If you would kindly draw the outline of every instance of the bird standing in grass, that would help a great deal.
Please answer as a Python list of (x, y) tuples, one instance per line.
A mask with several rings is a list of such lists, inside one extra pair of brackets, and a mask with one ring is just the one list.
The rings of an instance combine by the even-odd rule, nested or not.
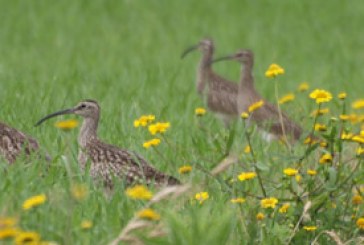
[(9, 126), (1, 122), (0, 123), (0, 152), (1, 156), (5, 158), (8, 163), (11, 164), (15, 162), (17, 158), (22, 154), (29, 156), (39, 150), (39, 146), (37, 141), (33, 138), (16, 129)]
[(206, 103), (209, 110), (215, 113), (218, 117), (222, 119), (226, 127), (228, 127), (231, 121), (238, 116), (237, 100), (238, 88), (238, 84), (221, 77), (212, 70), (211, 65), (213, 59), (214, 47), (213, 41), (209, 39), (203, 39), (197, 44), (185, 50), (181, 57), (183, 58), (190, 52), (198, 49), (203, 53), (197, 69), (196, 88), (198, 93)]
[[(262, 133), (263, 138), (268, 141), (280, 139), (285, 140), (287, 135), (294, 141), (298, 140), (302, 133), (301, 127), (290, 119), (287, 115), (279, 111), (278, 108), (267, 101), (256, 91), (254, 84), (254, 80), (252, 72), (254, 63), (254, 53), (250, 50), (241, 50), (234, 54), (219, 58), (213, 61), (214, 62), (225, 60), (236, 60), (242, 64), (241, 78), (238, 90), (238, 97), (237, 101), (239, 113), (249, 113), (249, 120), (255, 122)], [(249, 108), (254, 104), (260, 102), (262, 105), (258, 108), (250, 113)]]
[(93, 100), (84, 100), (72, 108), (59, 111), (48, 115), (36, 123), (36, 127), (48, 119), (59, 115), (70, 114), (80, 115), (84, 118), (78, 138), (79, 149), (78, 160), (82, 170), (84, 170), (87, 163), (91, 163), (90, 170), (91, 176), (96, 180), (101, 180), (109, 188), (113, 188), (113, 178), (120, 178), (128, 185), (141, 182), (153, 185), (175, 185), (180, 183), (177, 179), (160, 172), (148, 164), (149, 163), (138, 154), (134, 152), (116, 147), (116, 146), (104, 143), (97, 137), (97, 131), (100, 114), (100, 108), (97, 102)]

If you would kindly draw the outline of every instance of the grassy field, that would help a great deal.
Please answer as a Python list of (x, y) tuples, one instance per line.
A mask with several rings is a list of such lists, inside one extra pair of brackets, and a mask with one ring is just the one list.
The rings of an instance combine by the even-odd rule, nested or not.
[[(21, 160), (10, 166), (1, 158), (0, 197), (0, 237), (4, 217), (16, 217), (18, 230), (37, 232), (44, 241), (52, 241), (58, 244), (107, 244), (114, 240), (148, 202), (128, 198), (121, 182), (112, 198), (105, 196), (101, 187), (94, 185), (89, 177), (80, 173), (77, 162), (77, 129), (65, 133), (53, 126), (54, 119), (35, 129), (34, 123), (48, 113), (73, 106), (83, 99), (96, 99), (102, 108), (99, 136), (107, 142), (139, 152), (159, 169), (177, 177), (184, 183), (193, 185), (190, 189), (176, 198), (167, 198), (151, 205), (160, 215), (160, 221), (148, 221), (148, 226), (129, 232), (127, 236), (151, 244), (308, 244), (317, 238), (319, 244), (333, 244), (337, 235), (343, 242), (352, 239), (350, 244), (357, 244), (364, 231), (355, 222), (364, 215), (362, 192), (352, 193), (353, 187), (363, 185), (364, 175), (360, 157), (354, 157), (358, 143), (344, 143), (329, 134), (343, 126), (341, 122), (331, 122), (330, 118), (341, 114), (345, 103), (348, 113), (364, 113), (351, 108), (352, 102), (363, 97), (364, 34), (361, 30), (364, 22), (364, 6), (360, 0), (347, 1), (333, 0), (329, 3), (315, 0), (303, 1), (282, 0), (242, 1), (170, 1), (166, 0), (152, 1), (69, 1), (10, 1), (0, 0), (0, 120), (37, 138), (42, 146), (54, 158), (48, 168), (46, 161), (34, 160), (30, 165)], [(195, 69), (200, 56), (197, 52), (181, 60), (180, 55), (185, 48), (197, 42), (204, 37), (212, 37), (216, 45), (216, 56), (229, 54), (241, 48), (251, 48), (255, 55), (254, 73), (257, 88), (265, 98), (274, 103), (274, 83), (278, 82), (280, 96), (293, 91), (297, 96), (293, 102), (281, 105), (283, 109), (309, 132), (315, 119), (309, 115), (318, 105), (307, 96), (311, 91), (318, 88), (330, 91), (334, 98), (323, 106), (331, 109), (330, 114), (318, 119), (329, 126), (327, 136), (328, 148), (312, 147), (311, 153), (301, 139), (290, 152), (280, 143), (267, 144), (252, 132), (251, 145), (256, 157), (243, 152), (248, 143), (242, 119), (229, 131), (209, 112), (201, 118), (195, 116), (194, 109), (204, 105), (195, 90)], [(154, 149), (143, 149), (143, 142), (152, 138), (145, 128), (134, 128), (133, 121), (145, 114), (155, 114), (157, 121), (170, 121), (171, 127), (163, 136), (161, 144)], [(268, 197), (276, 197), (279, 201), (275, 208), (261, 208), (262, 191), (257, 179), (242, 182), (236, 179), (241, 172), (258, 170)], [(238, 81), (241, 67), (236, 62), (221, 62), (213, 68), (225, 77)], [(236, 163), (215, 177), (208, 173), (223, 160), (227, 153), (239, 157)], [(22, 209), (23, 202), (29, 197), (46, 194), (46, 203), (27, 211)], [(273, 81), (263, 75), (271, 63), (277, 63), (285, 68), (285, 74)], [(289, 167), (299, 169), (302, 179), (284, 176), (283, 170)], [(330, 153), (336, 156), (331, 164), (319, 164), (320, 155)], [(78, 200), (71, 191), (80, 186), (87, 190), (87, 196)], [(208, 192), (209, 198), (200, 204), (195, 198), (197, 192)], [(359, 133), (361, 123), (343, 125), (348, 131)], [(182, 165), (192, 165), (192, 171), (184, 176), (177, 172)], [(301, 82), (307, 82), (311, 88), (305, 92), (296, 92)], [(246, 203), (232, 204), (230, 198), (245, 197)], [(336, 98), (338, 92), (346, 92), (348, 96), (344, 103)], [(278, 212), (284, 203), (291, 203), (287, 213)], [(317, 170), (317, 177), (309, 176), (305, 173), (308, 168)], [(12, 239), (0, 240), (0, 244), (12, 244)], [(315, 226), (317, 230), (307, 231), (304, 227)], [(304, 158), (301, 164), (296, 163), (303, 154)], [(266, 218), (256, 219), (261, 212)], [(359, 201), (353, 202), (355, 196)]]

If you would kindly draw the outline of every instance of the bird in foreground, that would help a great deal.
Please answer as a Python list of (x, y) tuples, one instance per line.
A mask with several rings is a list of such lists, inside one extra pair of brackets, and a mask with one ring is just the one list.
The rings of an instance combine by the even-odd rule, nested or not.
[(263, 138), (268, 141), (280, 139), (286, 140), (286, 136), (290, 137), (291, 140), (296, 141), (299, 139), (302, 133), (302, 128), (288, 117), (284, 112), (279, 112), (278, 108), (264, 99), (257, 91), (254, 84), (254, 80), (252, 72), (254, 63), (254, 53), (250, 50), (241, 50), (234, 54), (219, 58), (213, 61), (214, 62), (225, 60), (236, 60), (242, 64), (241, 78), (238, 90), (238, 99), (237, 101), (239, 113), (248, 112), (251, 105), (260, 101), (263, 101), (263, 106), (249, 114), (249, 120), (255, 122), (262, 133)]
[(19, 156), (23, 154), (28, 157), (33, 154), (39, 151), (39, 145), (37, 141), (33, 138), (16, 129), (9, 126), (4, 123), (0, 122), (0, 153), (3, 158), (10, 164), (14, 163)]
[(228, 127), (232, 120), (239, 115), (237, 106), (238, 84), (228, 80), (220, 76), (213, 71), (211, 67), (212, 61), (213, 60), (214, 46), (213, 41), (209, 39), (203, 39), (197, 44), (185, 50), (180, 58), (184, 58), (190, 52), (198, 49), (202, 52), (202, 57), (197, 68), (196, 88), (198, 93), (206, 103), (209, 110), (215, 113), (217, 116), (223, 120), (224, 124)]
[(100, 114), (100, 108), (98, 104), (95, 100), (85, 100), (80, 102), (73, 108), (63, 110), (47, 115), (36, 123), (36, 126), (53, 117), (66, 114), (75, 114), (84, 117), (78, 138), (79, 151), (78, 156), (78, 161), (82, 170), (85, 170), (86, 164), (90, 163), (90, 173), (94, 180), (101, 180), (105, 186), (111, 189), (113, 188), (113, 178), (117, 178), (121, 179), (128, 185), (136, 183), (144, 183), (158, 186), (163, 185), (177, 185), (180, 181), (173, 177), (160, 172), (150, 165), (145, 159), (135, 152), (120, 148), (116, 146), (104, 143), (97, 137), (97, 131)]

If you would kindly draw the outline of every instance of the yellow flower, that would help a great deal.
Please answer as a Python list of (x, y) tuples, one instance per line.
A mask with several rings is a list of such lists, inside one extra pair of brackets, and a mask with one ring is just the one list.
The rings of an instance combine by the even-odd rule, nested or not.
[(356, 151), (356, 155), (359, 156), (360, 156), (364, 154), (364, 148), (362, 147), (358, 147)]
[(157, 122), (157, 123), (150, 125), (149, 125), (148, 129), (151, 134), (154, 135), (157, 133), (165, 133), (168, 128), (170, 127), (170, 123), (168, 122), (162, 123), (164, 122)]
[(45, 194), (41, 194), (41, 195), (34, 196), (30, 198), (27, 199), (23, 204), (23, 210), (28, 210), (32, 208), (40, 205), (44, 203), (46, 200), (47, 199)]
[(155, 120), (155, 116), (153, 115), (143, 115), (138, 119), (134, 120), (134, 127), (136, 127), (136, 128), (141, 126), (144, 127), (148, 125), (146, 124), (153, 122)]
[(3, 227), (9, 227), (13, 226), (17, 223), (17, 219), (16, 218), (8, 217), (0, 217), (0, 228)]
[(142, 218), (140, 219), (154, 220), (158, 220), (160, 219), (160, 215), (152, 209), (151, 208), (147, 208), (142, 210), (137, 213), (137, 217)]
[(354, 197), (353, 195), (352, 202), (354, 205), (359, 205), (363, 203), (363, 197), (360, 195), (355, 195)]
[(356, 135), (352, 137), (351, 140), (358, 143), (364, 144), (364, 137), (363, 137), (359, 135)]
[(348, 95), (344, 92), (342, 92), (338, 94), (338, 98), (342, 100), (344, 100), (347, 96)]
[(34, 232), (29, 232), (30, 231), (26, 232), (19, 232), (15, 238), (15, 244), (19, 245), (30, 244), (39, 244), (41, 239), (40, 235), (38, 233)]
[(269, 197), (271, 198), (266, 198), (261, 200), (261, 206), (264, 208), (275, 208), (276, 204), (278, 203), (278, 199), (277, 199), (273, 197)]
[(233, 203), (244, 203), (246, 200), (243, 198), (234, 198), (230, 200), (232, 204)]
[(242, 114), (241, 112), (241, 117), (242, 119), (246, 119), (249, 118), (249, 114), (245, 112), (243, 112)]
[(315, 231), (317, 228), (317, 226), (304, 226), (303, 229), (307, 231)]
[(1, 229), (0, 230), (0, 240), (3, 240), (15, 237), (19, 232), (19, 230), (15, 228), (11, 227), (7, 227), (9, 228)]
[(308, 136), (304, 141), (303, 143), (306, 144), (316, 144), (317, 142), (317, 140), (315, 140)]
[(285, 70), (277, 64), (273, 64), (275, 63), (271, 64), (266, 72), (265, 71), (265, 76), (269, 78), (273, 78), (277, 76), (285, 73)]
[(155, 139), (152, 139), (143, 143), (143, 147), (146, 148), (150, 148), (150, 147), (159, 145), (161, 142), (161, 140), (157, 138), (153, 138)]
[(79, 201), (84, 200), (88, 195), (88, 189), (86, 185), (82, 184), (73, 184), (71, 188), (71, 193), (74, 199), (78, 200)]
[(295, 176), (298, 172), (298, 170), (293, 168), (287, 168), (283, 170), (283, 173), (288, 176)]
[(258, 175), (254, 172), (242, 172), (238, 177), (239, 180), (242, 181), (249, 180), (254, 178)]
[(359, 109), (364, 108), (364, 99), (359, 99), (361, 100), (356, 100), (356, 101), (352, 103), (352, 108), (357, 109)]
[(259, 221), (263, 220), (265, 217), (266, 216), (262, 213), (260, 212), (256, 215), (256, 219)]
[(326, 148), (328, 145), (328, 143), (324, 141), (322, 141), (321, 143), (320, 141), (320, 146), (324, 148)]
[(319, 162), (319, 163), (323, 164), (328, 163), (332, 161), (332, 158), (331, 154), (327, 153), (325, 154), (323, 154), (320, 159)]
[(128, 188), (127, 187), (126, 194), (127, 196), (133, 199), (148, 200), (150, 200), (151, 199), (153, 195), (152, 194), (145, 186), (141, 185), (136, 185), (136, 186)]
[(318, 104), (325, 102), (329, 102), (332, 98), (332, 94), (330, 92), (323, 90), (317, 89), (310, 93), (310, 98), (315, 99), (317, 104)]
[(323, 124), (318, 123), (317, 122), (314, 126), (315, 131), (319, 131), (323, 132), (327, 130), (327, 126)]
[(341, 136), (341, 139), (344, 140), (350, 140), (354, 135), (351, 133), (347, 133), (343, 132)]
[(192, 166), (188, 165), (183, 165), (185, 166), (180, 167), (178, 171), (179, 171), (180, 174), (184, 174), (188, 173), (192, 171)]
[(83, 220), (81, 223), (81, 228), (85, 230), (88, 229), (89, 229), (93, 226), (93, 222), (89, 220)]
[(283, 104), (294, 100), (295, 99), (295, 95), (292, 93), (290, 93), (286, 95), (279, 99), (279, 104)]
[(250, 113), (260, 108), (264, 105), (264, 101), (263, 100), (259, 100), (261, 101), (256, 102), (249, 106), (248, 110), (249, 112)]
[(251, 152), (251, 149), (249, 145), (247, 145), (244, 149), (244, 153), (248, 154), (249, 153)]
[(300, 182), (302, 178), (301, 175), (297, 174), (295, 177), (296, 181), (299, 182)]
[(315, 170), (308, 169), (307, 172), (307, 174), (311, 176), (315, 176), (317, 173), (317, 171)]
[(364, 217), (360, 218), (359, 218), (356, 223), (356, 224), (360, 229), (364, 230)]
[(340, 116), (339, 114), (339, 118), (343, 121), (346, 121), (350, 119), (350, 115), (342, 114)]
[(287, 211), (290, 206), (290, 204), (288, 203), (284, 203), (286, 204), (283, 204), (279, 210), (279, 213), (287, 213)]
[(73, 119), (69, 120), (61, 121), (55, 123), (54, 126), (60, 129), (67, 131), (77, 127), (79, 123), (77, 120)]
[(196, 108), (195, 111), (195, 115), (200, 116), (202, 116), (206, 114), (206, 110), (203, 108)]
[(309, 88), (309, 86), (307, 82), (304, 82), (300, 84), (298, 88), (299, 91), (302, 92), (307, 91)]
[(322, 109), (318, 110), (320, 109), (314, 110), (311, 114), (311, 116), (315, 116), (314, 117), (323, 115), (329, 113), (329, 109), (328, 108), (324, 108)]
[(209, 196), (208, 192), (200, 192), (195, 194), (195, 199), (199, 201), (201, 205), (205, 200), (206, 200), (210, 197)]

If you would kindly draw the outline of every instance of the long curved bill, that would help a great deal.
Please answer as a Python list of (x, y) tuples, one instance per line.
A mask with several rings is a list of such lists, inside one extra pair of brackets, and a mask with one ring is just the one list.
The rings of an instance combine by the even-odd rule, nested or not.
[(226, 60), (231, 60), (235, 58), (235, 55), (230, 55), (226, 56), (220, 57), (211, 61), (211, 64), (214, 63)]
[(48, 115), (38, 121), (35, 125), (35, 126), (39, 126), (41, 124), (45, 121), (53, 117), (60, 116), (58, 115), (70, 114), (74, 113), (74, 108), (69, 108), (71, 109), (67, 109), (56, 112)]
[(198, 48), (199, 47), (198, 43), (197, 45), (192, 46), (188, 48), (182, 53), (181, 58), (182, 59), (189, 53)]

